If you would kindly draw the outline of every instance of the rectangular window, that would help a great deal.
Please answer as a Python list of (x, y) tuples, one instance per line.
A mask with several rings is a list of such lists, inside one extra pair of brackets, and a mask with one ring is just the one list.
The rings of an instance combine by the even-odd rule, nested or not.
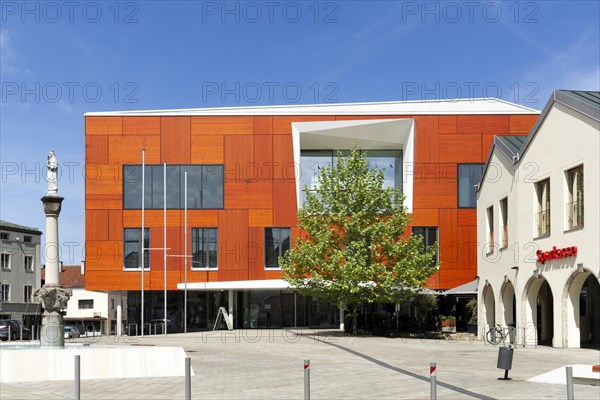
[(192, 269), (216, 269), (218, 265), (218, 228), (192, 228), (192, 263), (191, 265)]
[(501, 248), (504, 248), (508, 246), (508, 198), (503, 198), (505, 199), (500, 200), (501, 223), (502, 225), (501, 236), (502, 234), (501, 241)]
[(546, 179), (535, 184), (537, 199), (537, 211), (535, 216), (536, 222), (536, 229), (537, 237), (545, 236), (550, 234), (550, 180)]
[(3, 233), (0, 233), (0, 239), (3, 240), (8, 240), (9, 238), (9, 234), (5, 232), (1, 232)]
[[(310, 191), (316, 190), (318, 185), (318, 177), (320, 170), (328, 165), (336, 165), (338, 150), (302, 150), (300, 161), (300, 187), (302, 191), (303, 203), (306, 202), (305, 186)], [(384, 172), (384, 188), (397, 187), (402, 187), (402, 150), (361, 150), (361, 153), (365, 153), (370, 168), (372, 169), (376, 167)], [(350, 152), (346, 150), (342, 150), (342, 156), (349, 156)]]
[(33, 256), (25, 256), (24, 259), (24, 269), (27, 271), (33, 271), (34, 267), (34, 260)]
[(11, 267), (11, 255), (7, 253), (1, 253), (0, 256), (0, 265), (2, 269), (10, 269)]
[(458, 164), (457, 174), (458, 172), (458, 208), (476, 208), (476, 185), (480, 182), (484, 166), (484, 164)]
[(265, 268), (279, 268), (279, 262), (278, 258), (284, 255), (285, 252), (290, 249), (291, 232), (290, 228), (265, 228)]
[(486, 209), (486, 218), (487, 222), (486, 226), (487, 236), (487, 246), (486, 253), (488, 254), (493, 252), (495, 247), (494, 222), (494, 210), (492, 205)]
[(24, 238), (24, 242), (27, 243), (31, 243), (32, 241), (32, 237), (30, 236), (25, 235)]
[(33, 286), (31, 285), (26, 285), (28, 284), (24, 285), (24, 302), (27, 303), (32, 301), (31, 299), (33, 292)]
[[(438, 227), (412, 227), (412, 235), (418, 235), (422, 236), (423, 240), (423, 253), (425, 253), (429, 247), (433, 245), (438, 242)], [(432, 262), (432, 265), (437, 265), (439, 262), (439, 250), (436, 250), (435, 258)]]
[(0, 287), (1, 302), (10, 302), (10, 284), (1, 284)]
[(584, 197), (583, 164), (577, 167), (567, 171), (568, 199), (568, 202), (566, 206), (567, 224), (568, 229), (573, 229), (582, 227), (584, 224)]
[[(142, 245), (141, 240), (141, 228), (124, 228), (124, 235), (123, 251), (124, 259), (124, 269), (141, 269), (140, 254)], [(144, 246), (144, 269), (149, 269), (150, 267), (150, 243), (150, 229), (145, 227), (143, 248)]]
[[(185, 173), (187, 170), (187, 209), (223, 209), (224, 184), (223, 165), (167, 165), (166, 172), (166, 193), (167, 209), (183, 209), (185, 205)], [(144, 208), (149, 209), (163, 209), (163, 203), (165, 195), (164, 165), (146, 165), (144, 181)], [(123, 165), (123, 209), (141, 209), (142, 179), (142, 165)]]
[(81, 309), (93, 309), (94, 305), (92, 304), (94, 303), (93, 299), (82, 299), (78, 301), (78, 308)]

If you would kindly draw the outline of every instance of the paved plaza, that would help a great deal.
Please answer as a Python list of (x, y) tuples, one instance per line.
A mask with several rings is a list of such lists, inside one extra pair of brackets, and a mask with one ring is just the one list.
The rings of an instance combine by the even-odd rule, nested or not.
[[(568, 364), (600, 364), (600, 351), (588, 349), (556, 349), (545, 347), (515, 349), (513, 367), (509, 374), (512, 380), (502, 382), (503, 371), (496, 369), (498, 349), (478, 341), (461, 340), (419, 339), (345, 336), (333, 331), (295, 330), (241, 330), (230, 332), (211, 332), (130, 338), (117, 340), (113, 337), (77, 340), (95, 345), (130, 345), (182, 346), (192, 361), (192, 366), (195, 374), (192, 378), (192, 399), (303, 399), (303, 359), (311, 359), (311, 399), (429, 399), (429, 362), (437, 362), (438, 399), (566, 399), (566, 385), (527, 382), (528, 379)], [(81, 381), (81, 398), (86, 399), (184, 399), (184, 377), (178, 378), (164, 378), (85, 380)], [(74, 393), (72, 380), (1, 384), (0, 399), (70, 399)], [(600, 386), (575, 385), (575, 399), (600, 399)]]

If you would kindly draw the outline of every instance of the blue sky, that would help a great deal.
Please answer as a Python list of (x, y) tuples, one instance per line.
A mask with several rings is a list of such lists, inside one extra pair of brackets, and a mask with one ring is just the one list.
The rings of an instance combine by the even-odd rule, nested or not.
[(226, 106), (497, 97), (540, 110), (554, 89), (600, 90), (600, 1), (447, 2), (397, 1), (246, 1), (242, 2), (180, 1), (110, 1), (44, 2), (0, 1), (0, 83), (0, 156), (2, 165), (0, 219), (45, 229), (40, 197), (46, 192), (45, 162), (48, 151), (53, 148), (61, 165), (60, 194), (66, 198), (60, 220), (60, 236), (65, 264), (78, 263), (83, 257), (84, 229), (84, 113), (94, 111), (215, 107)]

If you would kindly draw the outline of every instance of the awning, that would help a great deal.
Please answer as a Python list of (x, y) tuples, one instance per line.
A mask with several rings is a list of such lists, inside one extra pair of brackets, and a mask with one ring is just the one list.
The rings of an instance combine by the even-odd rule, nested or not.
[(477, 295), (478, 279), (476, 279), (472, 281), (456, 287), (450, 289), (444, 292), (445, 295)]
[[(221, 290), (279, 290), (290, 289), (291, 285), (285, 281), (280, 279), (275, 279), (271, 280), (224, 281), (214, 282), (187, 282), (187, 290), (196, 291)], [(176, 287), (180, 290), (185, 290), (185, 283), (178, 283)]]

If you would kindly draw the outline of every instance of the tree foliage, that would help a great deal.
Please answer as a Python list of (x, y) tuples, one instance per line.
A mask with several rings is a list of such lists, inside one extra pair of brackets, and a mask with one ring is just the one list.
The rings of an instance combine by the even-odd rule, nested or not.
[(436, 249), (431, 245), (425, 253), (422, 237), (405, 234), (410, 218), (403, 204), (404, 198), (400, 188), (384, 188), (384, 174), (382, 170), (370, 168), (365, 155), (354, 147), (349, 156), (344, 158), (339, 152), (336, 164), (319, 169), (318, 185), (314, 191), (304, 188), (307, 194), (307, 202), (298, 212), (300, 233), (294, 246), (280, 260), (284, 278), (301, 292), (330, 302), (355, 309), (358, 304), (376, 302), (397, 302), (405, 299), (423, 286), (426, 279), (437, 269), (433, 263)]

